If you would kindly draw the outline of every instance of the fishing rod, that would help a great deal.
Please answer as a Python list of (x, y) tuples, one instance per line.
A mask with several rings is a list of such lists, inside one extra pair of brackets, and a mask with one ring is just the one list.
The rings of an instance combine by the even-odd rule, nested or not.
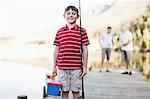
[[(80, 28), (81, 42), (81, 55), (80, 53), (81, 57), (81, 66), (82, 72), (83, 74), (83, 69), (82, 56), (83, 51), (82, 44), (82, 37), (81, 24), (82, 26), (81, 21), (81, 1), (79, 0), (79, 5), (80, 19)], [(82, 76), (82, 93), (80, 97), (78, 98), (81, 99), (85, 99), (84, 92), (84, 80)]]

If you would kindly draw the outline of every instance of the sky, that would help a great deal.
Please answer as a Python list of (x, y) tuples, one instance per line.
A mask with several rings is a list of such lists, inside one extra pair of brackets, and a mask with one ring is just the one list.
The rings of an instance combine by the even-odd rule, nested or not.
[[(58, 28), (57, 29), (63, 26), (66, 22), (63, 17), (63, 13), (65, 8), (69, 5), (74, 5), (77, 7), (79, 7), (78, 0), (0, 0), (0, 37), (9, 36), (19, 35), (33, 33), (38, 32), (53, 31), (57, 31), (54, 29)], [(81, 0), (81, 4), (82, 14), (83, 17), (88, 15), (89, 12), (90, 14), (91, 9), (97, 6), (102, 7), (106, 4), (110, 4), (115, 0)]]

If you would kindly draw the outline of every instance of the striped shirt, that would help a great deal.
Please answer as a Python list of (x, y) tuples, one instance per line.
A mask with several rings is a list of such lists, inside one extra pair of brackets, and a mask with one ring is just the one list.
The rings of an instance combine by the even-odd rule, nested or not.
[[(86, 46), (90, 44), (90, 42), (89, 42), (87, 34), (85, 29), (81, 28), (81, 33), (80, 32), (80, 27), (77, 25), (76, 24), (73, 28), (69, 29), (66, 24), (66, 26), (64, 27), (60, 28), (56, 34), (55, 40), (54, 41), (54, 45), (59, 46), (59, 51), (58, 56), (56, 61), (56, 65), (57, 65), (59, 69), (81, 69), (81, 41), (82, 39), (82, 45), (86, 45)], [(81, 34), (82, 32), (82, 38), (81, 38)]]

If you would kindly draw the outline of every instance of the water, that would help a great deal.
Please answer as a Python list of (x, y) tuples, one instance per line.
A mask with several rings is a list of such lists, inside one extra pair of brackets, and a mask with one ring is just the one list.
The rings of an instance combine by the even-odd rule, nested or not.
[(45, 84), (45, 75), (47, 72), (51, 72), (47, 69), (43, 69), (43, 68), (36, 67), (29, 65), (18, 64), (9, 62), (4, 62), (0, 61), (0, 71), (1, 69), (0, 75), (1, 73), (0, 82), (0, 99), (16, 99), (18, 95), (27, 95), (28, 97), (28, 99), (42, 99), (43, 95), (43, 87)]

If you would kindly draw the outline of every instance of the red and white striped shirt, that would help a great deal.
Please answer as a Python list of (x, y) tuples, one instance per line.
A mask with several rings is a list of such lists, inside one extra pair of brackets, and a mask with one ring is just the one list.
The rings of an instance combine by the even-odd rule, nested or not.
[[(86, 46), (90, 44), (90, 42), (89, 42), (87, 34), (85, 29), (81, 28), (81, 33), (80, 32), (80, 27), (77, 25), (76, 24), (73, 28), (69, 29), (66, 24), (66, 26), (61, 28), (62, 29), (59, 29), (57, 33), (54, 41), (54, 45), (59, 46), (59, 51), (58, 56), (56, 61), (56, 65), (57, 65), (59, 69), (81, 69), (81, 39), (82, 41), (82, 45), (86, 45)], [(81, 34), (82, 32), (82, 40), (81, 38)]]

